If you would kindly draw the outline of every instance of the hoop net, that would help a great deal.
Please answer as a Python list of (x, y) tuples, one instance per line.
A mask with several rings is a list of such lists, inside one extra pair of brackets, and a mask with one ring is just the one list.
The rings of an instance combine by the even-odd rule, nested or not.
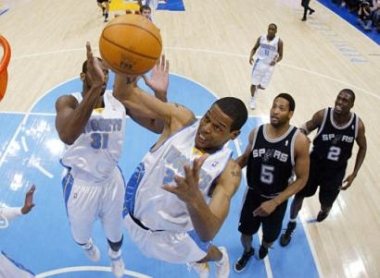
[(7, 68), (10, 60), (11, 52), (10, 46), (8, 42), (4, 37), (0, 35), (0, 45), (2, 46), (3, 50), (3, 55), (2, 59), (0, 63), (0, 101), (1, 101), (6, 91), (8, 80), (8, 75)]

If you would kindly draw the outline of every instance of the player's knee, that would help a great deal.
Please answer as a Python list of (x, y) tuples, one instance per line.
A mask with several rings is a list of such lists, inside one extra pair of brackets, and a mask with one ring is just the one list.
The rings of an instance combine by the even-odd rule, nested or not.
[(118, 252), (116, 251), (120, 250), (121, 247), (123, 242), (123, 235), (121, 239), (121, 240), (117, 242), (113, 242), (108, 239), (107, 240), (110, 247), (113, 251)]

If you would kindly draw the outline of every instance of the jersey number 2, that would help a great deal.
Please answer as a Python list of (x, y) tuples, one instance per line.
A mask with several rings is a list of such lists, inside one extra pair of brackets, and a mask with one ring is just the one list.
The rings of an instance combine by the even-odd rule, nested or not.
[(337, 161), (339, 160), (339, 156), (341, 152), (341, 149), (338, 147), (333, 146), (331, 147), (330, 148), (329, 152), (327, 156), (328, 159), (333, 161)]

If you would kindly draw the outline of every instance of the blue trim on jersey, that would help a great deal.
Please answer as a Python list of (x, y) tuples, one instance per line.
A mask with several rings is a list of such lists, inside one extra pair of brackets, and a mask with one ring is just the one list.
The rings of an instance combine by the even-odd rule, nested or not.
[(35, 274), (30, 270), (26, 268), (21, 264), (15, 261), (8, 256), (7, 255), (7, 254), (2, 251), (1, 250), (2, 255), (3, 255), (12, 263), (18, 268), (26, 272), (27, 272), (32, 275), (35, 276)]
[(135, 197), (136, 195), (137, 189), (141, 181), (145, 174), (145, 168), (143, 163), (141, 162), (136, 168), (129, 181), (126, 187), (125, 194), (124, 203), (123, 214), (123, 218), (129, 213), (133, 214), (134, 212)]
[(200, 239), (198, 234), (197, 234), (195, 230), (192, 230), (187, 232), (190, 237), (196, 242), (199, 248), (204, 251), (207, 252), (211, 245), (211, 241), (209, 241), (205, 242)]
[(126, 183), (124, 175), (122, 170), (118, 164), (117, 167), (119, 170), (120, 171), (124, 186), (124, 189), (126, 189)]
[(252, 75), (253, 73), (257, 68), (260, 61), (260, 59), (258, 58), (256, 58), (253, 65), (251, 73)]
[(64, 200), (66, 209), (67, 212), (67, 206), (68, 200), (70, 196), (73, 184), (74, 183), (74, 179), (70, 172), (68, 172), (62, 180), (62, 184)]

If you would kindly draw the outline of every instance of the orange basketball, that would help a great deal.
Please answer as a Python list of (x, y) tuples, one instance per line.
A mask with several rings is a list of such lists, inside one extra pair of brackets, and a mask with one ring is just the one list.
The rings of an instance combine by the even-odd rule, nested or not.
[(133, 14), (125, 14), (117, 17), (111, 20), (105, 27), (102, 32), (99, 43), (100, 54), (102, 58), (114, 72), (130, 75), (141, 75), (151, 70), (160, 57), (162, 49), (162, 41), (159, 29), (149, 20), (141, 15)]

